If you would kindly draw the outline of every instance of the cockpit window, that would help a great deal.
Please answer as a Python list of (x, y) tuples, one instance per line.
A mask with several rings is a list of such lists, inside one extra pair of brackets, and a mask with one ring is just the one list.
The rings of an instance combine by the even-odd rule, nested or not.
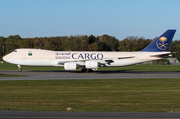
[(17, 52), (17, 50), (12, 51), (15, 52)]

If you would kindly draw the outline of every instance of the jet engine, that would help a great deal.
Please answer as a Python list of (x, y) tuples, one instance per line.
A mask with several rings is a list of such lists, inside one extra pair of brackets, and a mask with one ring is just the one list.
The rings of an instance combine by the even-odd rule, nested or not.
[(76, 70), (77, 68), (77, 64), (75, 63), (64, 63), (64, 69), (67, 70)]
[(86, 61), (85, 63), (85, 67), (88, 69), (94, 69), (98, 68), (98, 62), (96, 61)]

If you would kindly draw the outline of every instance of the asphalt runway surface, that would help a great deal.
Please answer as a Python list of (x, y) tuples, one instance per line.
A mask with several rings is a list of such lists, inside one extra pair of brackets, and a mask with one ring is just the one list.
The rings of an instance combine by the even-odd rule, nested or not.
[[(71, 71), (25, 71), (21, 72), (15, 71), (0, 71), (0, 74), (7, 74), (20, 75), (24, 75), (27, 77), (0, 77), (0, 80), (44, 80), (57, 79), (61, 80), (72, 79), (107, 79), (126, 78), (180, 78), (180, 72), (141, 72), (121, 71), (99, 71), (86, 73), (82, 73), (77, 71), (69, 72)], [(129, 119), (133, 118), (154, 119), (166, 118), (167, 119), (176, 118), (180, 118), (180, 113), (171, 112), (163, 113), (138, 113), (118, 112), (41, 112), (21, 111), (0, 111), (0, 119), (50, 119), (54, 119), (52, 118), (59, 119), (75, 119), (73, 118), (80, 119), (115, 119), (120, 118)]]
[(0, 74), (7, 74), (20, 75), (24, 75), (27, 77), (1, 77), (0, 80), (40, 80), (57, 79), (108, 79), (125, 78), (180, 78), (180, 72), (140, 72), (116, 71), (100, 71), (85, 73), (83, 73), (79, 71), (70, 72), (68, 71), (24, 71), (20, 72), (16, 71), (0, 71)]
[(34, 112), (28, 111), (30, 112), (24, 111), (0, 111), (0, 118), (3, 119), (7, 119), (5, 118), (12, 119), (120, 119), (118, 118), (125, 119), (130, 119), (134, 118), (139, 119), (139, 118), (146, 119), (164, 119), (162, 118), (169, 119), (176, 119), (180, 118), (180, 113), (137, 113), (119, 112), (44, 112)]

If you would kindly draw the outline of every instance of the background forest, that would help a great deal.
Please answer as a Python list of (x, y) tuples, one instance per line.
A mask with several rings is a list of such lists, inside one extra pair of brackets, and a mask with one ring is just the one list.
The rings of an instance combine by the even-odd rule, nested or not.
[[(124, 39), (120, 41), (114, 37), (108, 35), (104, 35), (96, 37), (92, 35), (88, 36), (86, 35), (76, 36), (72, 36), (68, 37), (66, 36), (50, 37), (22, 38), (18, 35), (13, 35), (15, 36), (10, 35), (10, 36), (6, 38), (4, 37), (0, 37), (0, 61), (2, 58), (2, 56), (11, 52), (15, 49), (18, 48), (32, 48), (52, 50), (59, 51), (137, 51), (141, 50), (154, 40), (150, 39), (146, 39), (141, 37), (135, 37), (131, 36)], [(180, 41), (178, 40), (173, 40), (170, 46), (169, 51), (178, 53), (173, 54), (173, 57), (178, 59), (179, 61), (180, 59)]]

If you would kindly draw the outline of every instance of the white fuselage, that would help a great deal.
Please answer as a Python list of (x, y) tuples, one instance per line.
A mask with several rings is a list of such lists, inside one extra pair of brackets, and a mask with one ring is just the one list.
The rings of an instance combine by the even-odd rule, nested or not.
[[(54, 51), (38, 49), (16, 49), (16, 50), (9, 54), (3, 57), (3, 61), (4, 59), (5, 61), (13, 64), (31, 66), (63, 66), (63, 63), (70, 62), (74, 62), (79, 65), (82, 66), (86, 65), (85, 64), (85, 61), (90, 61), (90, 60), (94, 61), (94, 60), (101, 64), (105, 64), (105, 66), (123, 66), (132, 65), (134, 64), (141, 63), (153, 60), (158, 60), (163, 58), (157, 57), (153, 57), (156, 55), (161, 55), (171, 53), (169, 52), (111, 52), (89, 51)], [(111, 63), (106, 63), (105, 60), (113, 60), (113, 62)]]

